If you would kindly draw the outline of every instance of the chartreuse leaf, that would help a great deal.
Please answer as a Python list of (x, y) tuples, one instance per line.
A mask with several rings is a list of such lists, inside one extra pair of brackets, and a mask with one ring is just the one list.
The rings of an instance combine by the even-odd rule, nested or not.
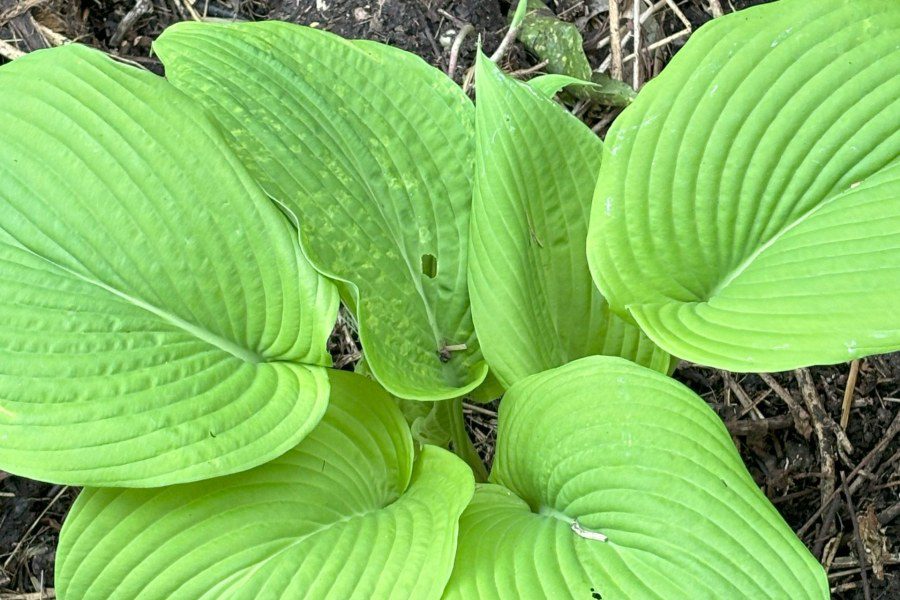
[(893, 0), (822, 1), (812, 10), (804, 0), (784, 0), (719, 18), (698, 31), (659, 77), (644, 87), (637, 101), (618, 118), (608, 137), (594, 202), (588, 248), (593, 275), (614, 310), (630, 314), (663, 349), (688, 360), (736, 371), (771, 371), (818, 363), (832, 363), (900, 348), (900, 100), (900, 76), (888, 66), (900, 63), (900, 4)]
[(752, 481), (720, 420), (697, 395), (668, 377), (619, 358), (591, 357), (525, 379), (510, 388), (500, 407), (497, 452), (489, 485), (481, 486), (461, 519), (458, 554), (445, 598), (591, 598), (593, 593), (605, 600), (640, 598), (828, 598), (829, 590), (824, 571)]
[(410, 53), (372, 42), (349, 42), (326, 32), (280, 22), (230, 25), (183, 23), (170, 28), (154, 45), (172, 82), (215, 114), (238, 153), (269, 194), (299, 220), (303, 249), (317, 270), (340, 282), (342, 296), (357, 316), (360, 335), (372, 373), (392, 394), (409, 399), (433, 400), (460, 396), (477, 387), (487, 372), (475, 339), (466, 290), (467, 236), (472, 189), (473, 107), (463, 92), (449, 78)]
[(505, 391), (504, 387), (499, 381), (494, 372), (489, 370), (488, 374), (482, 383), (475, 389), (467, 395), (468, 400), (478, 403), (489, 403), (500, 398)]
[(488, 473), (466, 429), (461, 398), (428, 403), (405, 400), (397, 400), (398, 405), (410, 427), (413, 440), (419, 444), (428, 444), (452, 450), (459, 457), (470, 466), (478, 483), (486, 481)]
[(494, 373), (506, 387), (528, 376), (592, 354), (617, 354), (666, 372), (671, 360), (635, 327), (612, 313), (591, 280), (584, 249), (594, 180), (600, 164), (603, 142), (588, 128), (560, 106), (521, 83), (503, 75), (489, 59), (480, 54), (477, 65), (476, 148), (475, 192), (470, 237), (469, 285), (473, 312), (482, 349)]
[(518, 2), (515, 11), (512, 12), (509, 25), (511, 30), (521, 28), (528, 14), (529, 6), (528, 0), (522, 2)]
[(317, 424), (327, 405), (328, 381), (322, 365), (331, 364), (324, 345), (335, 320), (338, 298), (333, 286), (314, 272), (299, 252), (295, 230), (254, 183), (214, 126), (189, 100), (160, 77), (114, 62), (99, 52), (75, 45), (31, 55), (0, 68), (0, 468), (26, 476), (61, 483), (119, 486), (163, 485), (230, 473), (259, 465), (296, 445)]
[(418, 401), (399, 399), (394, 399), (397, 404), (410, 428), (412, 436), (414, 441), (421, 444), (428, 444), (446, 448), (449, 447), (452, 435), (450, 410), (454, 400), (426, 403)]
[(428, 445), (414, 461), (413, 441), (398, 407), (376, 383), (351, 373), (331, 371), (332, 399), (321, 422), (300, 444), (277, 459), (246, 472), (192, 484), (145, 490), (87, 489), (79, 496), (62, 531), (57, 562), (57, 589), (65, 600), (124, 598), (145, 600), (176, 598), (205, 599), (308, 598), (439, 598), (452, 569), (459, 517), (471, 497), (474, 485), (470, 469), (451, 453)]

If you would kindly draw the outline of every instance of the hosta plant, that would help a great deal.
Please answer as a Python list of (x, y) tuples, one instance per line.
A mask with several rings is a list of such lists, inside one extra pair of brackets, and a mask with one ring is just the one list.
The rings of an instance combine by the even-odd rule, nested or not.
[[(511, 79), (483, 55), (477, 59), (475, 103), (444, 74), (399, 49), (283, 23), (176, 25), (156, 41), (155, 50), (167, 67), (165, 80), (77, 45), (27, 55), (0, 70), (0, 467), (16, 474), (85, 487), (62, 528), (56, 576), (58, 594), (64, 598), (821, 598), (829, 596), (825, 573), (753, 483), (720, 420), (699, 397), (669, 377), (677, 357), (732, 370), (785, 369), (900, 349), (900, 100), (900, 79), (883, 66), (899, 61), (900, 6), (890, 0), (781, 1), (718, 19), (702, 28), (618, 118), (604, 143), (553, 99), (556, 90), (577, 81), (560, 74), (525, 83)], [(489, 476), (464, 433), (460, 399), (491, 400), (501, 397), (496, 457)], [(365, 356), (354, 374), (333, 369), (326, 345), (341, 300), (353, 316)]]
[(591, 220), (587, 254), (596, 282), (614, 310), (628, 315), (660, 346), (679, 357), (736, 371), (783, 370), (809, 364), (833, 363), (896, 349), (900, 340), (900, 273), (900, 131), (900, 82), (891, 66), (899, 59), (900, 4), (891, 0), (867, 0), (860, 2), (821, 1), (813, 11), (802, 2), (780, 2), (712, 23), (668, 64), (665, 74), (642, 89), (641, 98), (618, 119), (607, 136)]

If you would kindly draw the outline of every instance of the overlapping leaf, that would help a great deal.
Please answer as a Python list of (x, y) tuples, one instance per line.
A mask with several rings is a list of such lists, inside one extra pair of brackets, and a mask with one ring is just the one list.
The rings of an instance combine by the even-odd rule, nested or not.
[(294, 229), (255, 184), (214, 127), (189, 100), (160, 77), (115, 63), (100, 53), (75, 45), (32, 55), (0, 68), (0, 469), (59, 483), (144, 486), (183, 482), (250, 468), (287, 451), (315, 426), (327, 404), (328, 382), (322, 365), (331, 364), (324, 346), (337, 310), (337, 292), (301, 257)]
[(518, 35), (519, 40), (542, 61), (546, 63), (545, 68), (551, 75), (537, 77), (541, 87), (557, 86), (553, 93), (564, 87), (579, 97), (614, 106), (626, 106), (635, 98), (635, 91), (625, 83), (613, 79), (607, 74), (593, 72), (584, 49), (584, 41), (577, 25), (562, 20), (550, 10), (542, 0), (522, 0), (518, 6), (527, 6), (527, 12)]
[(501, 404), (496, 458), (489, 485), (480, 486), (461, 520), (459, 550), (445, 598), (522, 599), (601, 597), (605, 600), (636, 598), (792, 598), (829, 598), (825, 572), (754, 484), (722, 423), (698, 396), (670, 378), (615, 357), (589, 357), (523, 380), (512, 387)]
[(900, 348), (900, 85), (900, 76), (890, 66), (900, 63), (900, 4), (892, 0), (821, 1), (813, 11), (804, 0), (784, 0), (717, 19), (697, 32), (663, 72), (617, 120), (608, 137), (593, 208), (588, 254), (596, 281), (615, 310), (629, 313), (662, 348), (683, 358), (732, 370), (782, 370), (802, 365), (837, 362)]
[(432, 400), (459, 396), (475, 388), (487, 373), (474, 334), (466, 290), (467, 238), (472, 188), (473, 105), (450, 79), (411, 54), (373, 42), (350, 42), (324, 32), (281, 22), (236, 25), (180, 24), (170, 29), (154, 44), (172, 82), (213, 112), (234, 147), (267, 192), (299, 221), (304, 252), (321, 272), (341, 283), (343, 297), (357, 315), (360, 335), (372, 373), (392, 393), (403, 398)]
[(427, 446), (414, 462), (412, 438), (399, 410), (377, 384), (361, 376), (333, 370), (331, 403), (318, 427), (295, 448), (271, 462), (246, 472), (208, 481), (151, 490), (86, 489), (77, 500), (61, 534), (57, 571), (57, 588), (64, 600), (127, 598), (137, 600), (180, 598), (219, 600), (269, 598), (439, 598), (452, 568), (459, 517), (474, 492), (472, 474), (463, 462), (444, 450)]
[(582, 123), (526, 85), (507, 78), (482, 54), (477, 66), (476, 147), (475, 193), (470, 234), (470, 264), (469, 283), (473, 312), (483, 352), (500, 381), (507, 387), (522, 378), (588, 355), (611, 354), (627, 357), (665, 372), (671, 360), (632, 324), (609, 312), (607, 304), (593, 284), (584, 251), (592, 193), (601, 158), (602, 142)]
[(452, 437), (450, 409), (452, 408), (453, 400), (429, 403), (400, 399), (394, 399), (397, 404), (410, 428), (413, 440), (421, 444), (428, 444), (448, 448)]

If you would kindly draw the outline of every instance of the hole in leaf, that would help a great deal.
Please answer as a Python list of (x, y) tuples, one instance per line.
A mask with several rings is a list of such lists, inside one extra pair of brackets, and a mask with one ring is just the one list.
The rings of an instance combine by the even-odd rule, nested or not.
[(421, 258), (421, 262), (422, 274), (432, 279), (437, 275), (437, 260), (435, 256), (431, 254), (424, 254)]

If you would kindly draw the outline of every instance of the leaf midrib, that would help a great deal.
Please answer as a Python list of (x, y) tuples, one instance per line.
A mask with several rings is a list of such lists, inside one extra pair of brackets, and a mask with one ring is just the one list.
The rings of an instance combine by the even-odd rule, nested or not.
[(260, 354), (194, 323), (189, 322), (175, 314), (146, 301), (126, 293), (95, 278), (89, 277), (56, 262), (36, 252), (16, 241), (15, 246), (61, 271), (80, 280), (104, 290), (125, 301), (154, 315), (171, 324), (192, 336), (213, 346), (249, 364), (257, 364), (268, 361)]
[(768, 240), (758, 246), (751, 254), (720, 281), (710, 293), (705, 301), (707, 302), (719, 294), (729, 285), (741, 275), (767, 250), (775, 244), (790, 231), (803, 223), (831, 201), (843, 194), (838, 194), (817, 204), (798, 218), (784, 227), (776, 233)]
[(266, 565), (318, 535), (356, 520), (363, 519), (379, 513), (393, 505), (400, 497), (390, 501), (384, 506), (377, 506), (345, 515), (339, 519), (323, 524), (311, 530), (296, 536), (287, 537), (288, 543), (246, 569), (244, 573), (234, 576), (241, 578), (235, 583), (235, 587), (242, 586)]
[[(774, 245), (792, 230), (804, 223), (822, 209), (835, 201), (848, 195), (853, 192), (858, 192), (860, 188), (852, 187), (840, 191), (823, 199), (801, 215), (778, 231), (769, 239), (760, 245), (743, 261), (721, 280), (702, 302), (708, 302), (719, 294), (745, 272), (763, 253)], [(863, 183), (867, 179), (893, 167), (893, 163), (889, 163), (881, 169), (876, 170), (866, 178), (862, 179), (859, 183)]]

